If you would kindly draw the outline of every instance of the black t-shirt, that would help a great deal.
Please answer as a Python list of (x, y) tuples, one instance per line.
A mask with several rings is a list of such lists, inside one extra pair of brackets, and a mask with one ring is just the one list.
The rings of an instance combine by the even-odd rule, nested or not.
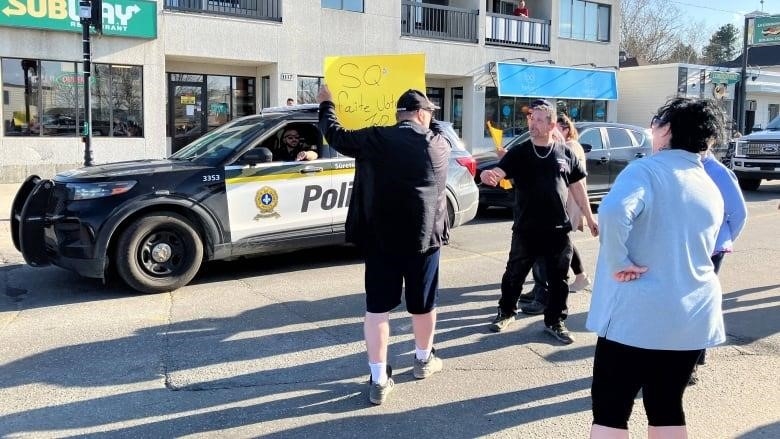
[(288, 149), (287, 146), (282, 144), (272, 151), (274, 161), (296, 161), (297, 156), (300, 152), (305, 151), (312, 151), (316, 152), (317, 150), (316, 146), (312, 145), (300, 144), (291, 150)]
[(554, 230), (571, 231), (571, 226), (565, 208), (568, 195), (568, 186), (587, 176), (583, 165), (566, 145), (555, 142), (551, 149), (546, 147), (535, 147), (530, 140), (510, 149), (497, 165), (506, 173), (507, 178), (512, 178), (515, 198), (514, 230), (526, 230), (547, 231)]

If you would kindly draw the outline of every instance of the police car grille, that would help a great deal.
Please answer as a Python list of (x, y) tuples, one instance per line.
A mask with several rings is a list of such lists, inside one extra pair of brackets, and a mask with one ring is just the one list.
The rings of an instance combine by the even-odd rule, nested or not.
[(747, 143), (745, 154), (754, 158), (775, 158), (780, 157), (780, 143)]

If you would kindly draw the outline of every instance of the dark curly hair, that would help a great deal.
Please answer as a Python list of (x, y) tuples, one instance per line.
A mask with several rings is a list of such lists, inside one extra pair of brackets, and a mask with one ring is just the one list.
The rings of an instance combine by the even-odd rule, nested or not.
[(712, 142), (717, 144), (725, 139), (724, 129), (725, 125), (724, 113), (717, 103), (712, 100), (688, 98), (673, 98), (660, 108), (654, 118), (655, 123), (659, 126), (668, 125), (671, 133), (669, 149), (680, 149), (695, 153), (706, 151)]

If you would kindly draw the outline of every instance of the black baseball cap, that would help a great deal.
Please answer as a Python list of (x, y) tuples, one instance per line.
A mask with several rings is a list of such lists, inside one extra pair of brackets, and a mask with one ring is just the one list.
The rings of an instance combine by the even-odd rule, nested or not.
[(401, 95), (397, 103), (397, 111), (414, 111), (422, 109), (431, 111), (441, 108), (431, 102), (424, 93), (413, 89), (409, 89)]

